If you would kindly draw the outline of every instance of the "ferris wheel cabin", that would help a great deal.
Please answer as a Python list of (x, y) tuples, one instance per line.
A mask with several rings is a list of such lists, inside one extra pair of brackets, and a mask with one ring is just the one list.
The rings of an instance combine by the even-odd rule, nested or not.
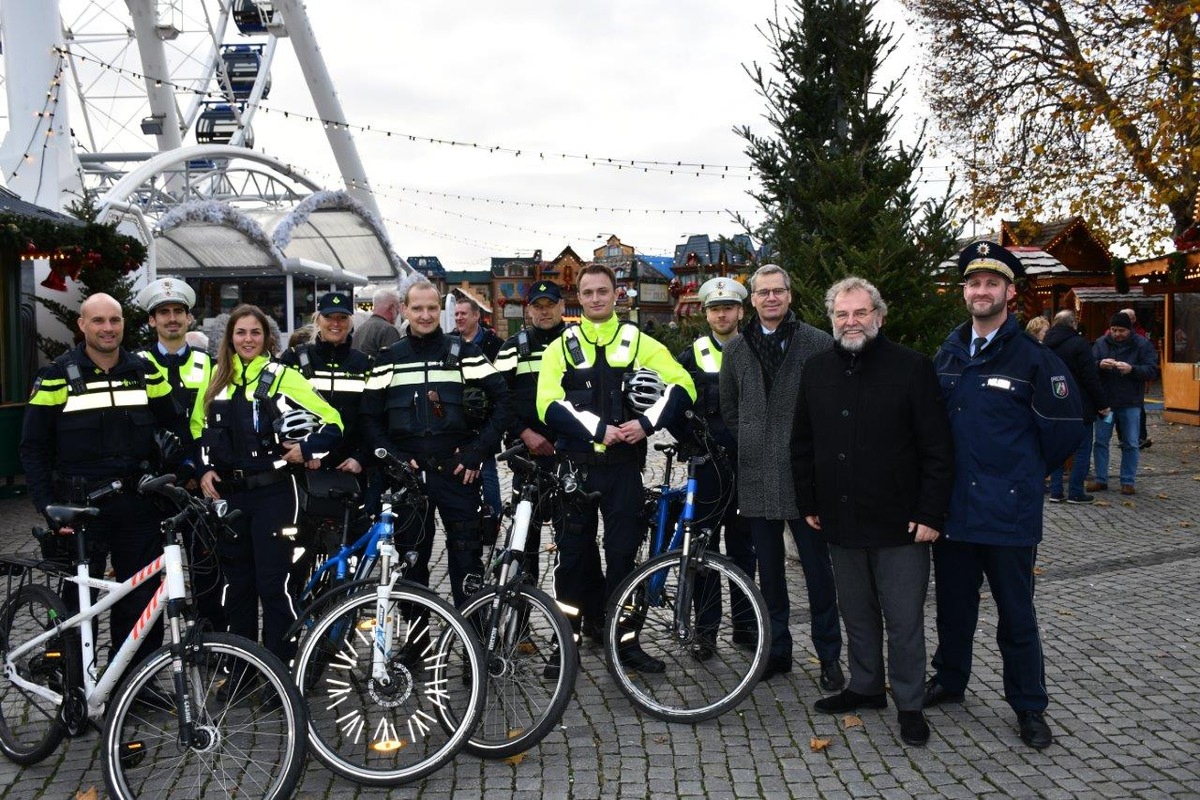
[[(250, 98), (263, 65), (263, 45), (224, 45), (221, 56), (224, 72), (228, 79), (230, 89), (235, 99), (245, 101)], [(261, 97), (266, 100), (270, 92), (271, 80), (268, 72), (264, 82)]]

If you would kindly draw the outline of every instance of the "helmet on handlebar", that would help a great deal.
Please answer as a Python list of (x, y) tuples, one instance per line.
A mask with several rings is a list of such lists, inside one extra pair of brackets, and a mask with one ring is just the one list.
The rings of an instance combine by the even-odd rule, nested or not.
[(275, 428), (281, 441), (302, 441), (321, 427), (321, 420), (313, 413), (301, 407), (284, 412), (275, 422)]
[(645, 368), (641, 368), (634, 372), (625, 374), (623, 384), (623, 394), (630, 407), (639, 413), (643, 413), (649, 409), (663, 397), (666, 392), (666, 385), (655, 371)]

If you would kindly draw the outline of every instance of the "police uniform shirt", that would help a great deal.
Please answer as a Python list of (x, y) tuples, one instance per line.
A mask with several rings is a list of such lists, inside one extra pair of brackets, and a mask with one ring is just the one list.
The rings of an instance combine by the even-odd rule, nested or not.
[(526, 328), (506, 340), (495, 361), (496, 369), (504, 376), (513, 392), (514, 421), (509, 430), (510, 439), (516, 440), (524, 430), (531, 429), (551, 441), (554, 435), (549, 426), (538, 418), (536, 403), (538, 375), (541, 368), (543, 354), (547, 347), (561, 336), (566, 327), (565, 323), (561, 323), (547, 330), (534, 327)]

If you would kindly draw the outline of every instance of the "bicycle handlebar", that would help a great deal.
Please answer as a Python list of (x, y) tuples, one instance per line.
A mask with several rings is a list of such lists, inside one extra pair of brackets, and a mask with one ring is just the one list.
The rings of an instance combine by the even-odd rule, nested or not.
[(158, 476), (145, 476), (139, 481), (138, 492), (143, 495), (151, 493), (158, 494), (170, 500), (180, 507), (186, 506), (191, 501), (191, 495), (184, 489), (174, 484), (176, 477), (173, 473), (165, 473)]
[(526, 452), (528, 448), (524, 442), (518, 442), (518, 443), (500, 453), (496, 457), (496, 461), (508, 461), (514, 457)]

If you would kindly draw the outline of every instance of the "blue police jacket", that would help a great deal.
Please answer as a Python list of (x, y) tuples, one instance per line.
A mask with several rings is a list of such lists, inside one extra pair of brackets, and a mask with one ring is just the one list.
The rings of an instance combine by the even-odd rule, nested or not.
[(944, 533), (947, 540), (993, 545), (1030, 546), (1041, 541), (1043, 529), (1043, 477), (1061, 465), (1076, 449), (1084, 434), (1079, 390), (1065, 364), (1048, 348), (1023, 333), (1014, 316), (1009, 316), (988, 346), (975, 358), (970, 357), (971, 322), (965, 323), (952, 331), (933, 359), (952, 428), (955, 450), (954, 486)]

